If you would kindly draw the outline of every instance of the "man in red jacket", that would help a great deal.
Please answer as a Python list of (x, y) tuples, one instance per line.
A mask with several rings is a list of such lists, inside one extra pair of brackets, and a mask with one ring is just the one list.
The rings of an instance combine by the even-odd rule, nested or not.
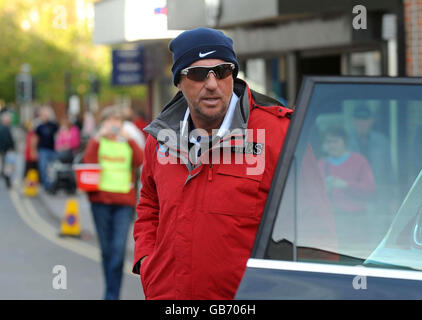
[(180, 90), (152, 123), (144, 130), (149, 133), (146, 144), (143, 168), (141, 179), (143, 187), (137, 209), (138, 217), (134, 226), (135, 247), (133, 272), (140, 275), (146, 299), (233, 299), (245, 269), (250, 254), (276, 166), (288, 127), (291, 111), (275, 100), (250, 90), (245, 82), (237, 78), (238, 66), (231, 39), (218, 30), (199, 28), (184, 32), (172, 41), (169, 46), (174, 62), (172, 69), (175, 84)]

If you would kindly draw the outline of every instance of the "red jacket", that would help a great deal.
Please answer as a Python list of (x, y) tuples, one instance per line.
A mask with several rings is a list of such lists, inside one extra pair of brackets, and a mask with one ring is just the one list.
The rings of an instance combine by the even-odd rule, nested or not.
[(347, 188), (335, 188), (329, 192), (333, 205), (337, 208), (345, 212), (354, 213), (365, 211), (367, 203), (375, 193), (375, 180), (370, 166), (365, 157), (360, 154), (351, 151), (349, 157), (341, 164), (335, 166), (331, 164), (325, 159), (320, 159), (318, 165), (321, 173), (325, 180), (329, 176), (342, 179), (348, 184)]
[(37, 136), (34, 131), (30, 130), (31, 131), (28, 131), (26, 136), (25, 153), (25, 160), (29, 162), (36, 161), (38, 160), (37, 147)]
[[(233, 119), (233, 126), (242, 125), (250, 129), (265, 129), (265, 141), (248, 135), (248, 141), (262, 143), (262, 152), (255, 145), (247, 151), (255, 150), (256, 156), (262, 165), (257, 175), (249, 175), (245, 170), (257, 165), (231, 164), (201, 164), (197, 167), (179, 162), (183, 156), (181, 149), (173, 148), (171, 142), (159, 144), (157, 140), (158, 129), (171, 128), (176, 130), (187, 108), (185, 100), (180, 92), (146, 130), (150, 134), (146, 142), (145, 155), (141, 179), (143, 187), (137, 209), (138, 218), (134, 226), (135, 251), (134, 256), (134, 273), (140, 273), (146, 299), (233, 299), (245, 269), (250, 254), (276, 166), (288, 127), (291, 110), (281, 106), (274, 100), (259, 94), (251, 92), (243, 81), (235, 80), (235, 91), (240, 97)], [(237, 152), (243, 154), (240, 149), (230, 148), (228, 153), (220, 152), (220, 156), (229, 157), (233, 160)], [(180, 160), (177, 164), (163, 164), (163, 159)], [(139, 260), (148, 254), (138, 271)]]

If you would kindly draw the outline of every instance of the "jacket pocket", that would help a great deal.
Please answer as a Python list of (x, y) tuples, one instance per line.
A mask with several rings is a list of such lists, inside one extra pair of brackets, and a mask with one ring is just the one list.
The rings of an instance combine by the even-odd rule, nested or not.
[(151, 258), (149, 255), (143, 262), (141, 265), (140, 269), (140, 273), (141, 281), (145, 297), (147, 300), (147, 295), (148, 283), (146, 278), (146, 274), (147, 274), (145, 271), (148, 263)]
[[(213, 179), (208, 182), (204, 199), (204, 211), (210, 213), (217, 213), (236, 216), (242, 216), (251, 217), (258, 216), (257, 210), (257, 201), (259, 194), (259, 186), (262, 179), (262, 175), (248, 175), (244, 165), (228, 164), (220, 164), (217, 169)], [(207, 169), (212, 170), (212, 168)]]

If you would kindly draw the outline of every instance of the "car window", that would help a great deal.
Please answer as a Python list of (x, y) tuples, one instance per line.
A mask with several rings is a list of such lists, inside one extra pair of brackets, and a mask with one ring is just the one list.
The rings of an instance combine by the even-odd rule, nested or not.
[(273, 259), (353, 265), (363, 264), (378, 267), (422, 269), (422, 196), (422, 179), (418, 179), (422, 166), (422, 86), (405, 84), (354, 83), (316, 83), (313, 88), (292, 161), (290, 165), (284, 190), (280, 199), (275, 220), (265, 254), (266, 258)]

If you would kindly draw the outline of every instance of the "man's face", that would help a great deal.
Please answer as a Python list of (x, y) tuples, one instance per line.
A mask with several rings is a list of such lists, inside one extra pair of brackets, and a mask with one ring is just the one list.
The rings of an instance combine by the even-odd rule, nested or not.
[[(193, 81), (182, 75), (179, 82), (178, 87), (183, 93), (188, 103), (193, 120), (199, 121), (207, 126), (215, 124), (218, 126), (224, 117), (229, 105), (233, 90), (233, 77), (231, 75), (223, 79), (217, 79), (213, 72), (210, 72), (207, 78), (201, 82)], [(214, 66), (226, 62), (220, 59), (206, 59), (202, 60), (198, 60), (189, 66)]]
[(12, 121), (12, 119), (9, 113), (4, 113), (1, 118), (1, 120), (2, 124), (6, 126), (10, 126), (10, 125)]
[(40, 117), (41, 121), (45, 123), (46, 122), (48, 122), (50, 118), (50, 114), (48, 109), (41, 109), (40, 112)]
[(357, 134), (361, 136), (366, 136), (372, 128), (373, 120), (372, 118), (355, 118), (354, 120), (354, 124)]
[(105, 120), (104, 123), (104, 125), (108, 128), (106, 136), (110, 138), (118, 137), (117, 136), (121, 130), (122, 124), (122, 118), (118, 116), (111, 116)]

